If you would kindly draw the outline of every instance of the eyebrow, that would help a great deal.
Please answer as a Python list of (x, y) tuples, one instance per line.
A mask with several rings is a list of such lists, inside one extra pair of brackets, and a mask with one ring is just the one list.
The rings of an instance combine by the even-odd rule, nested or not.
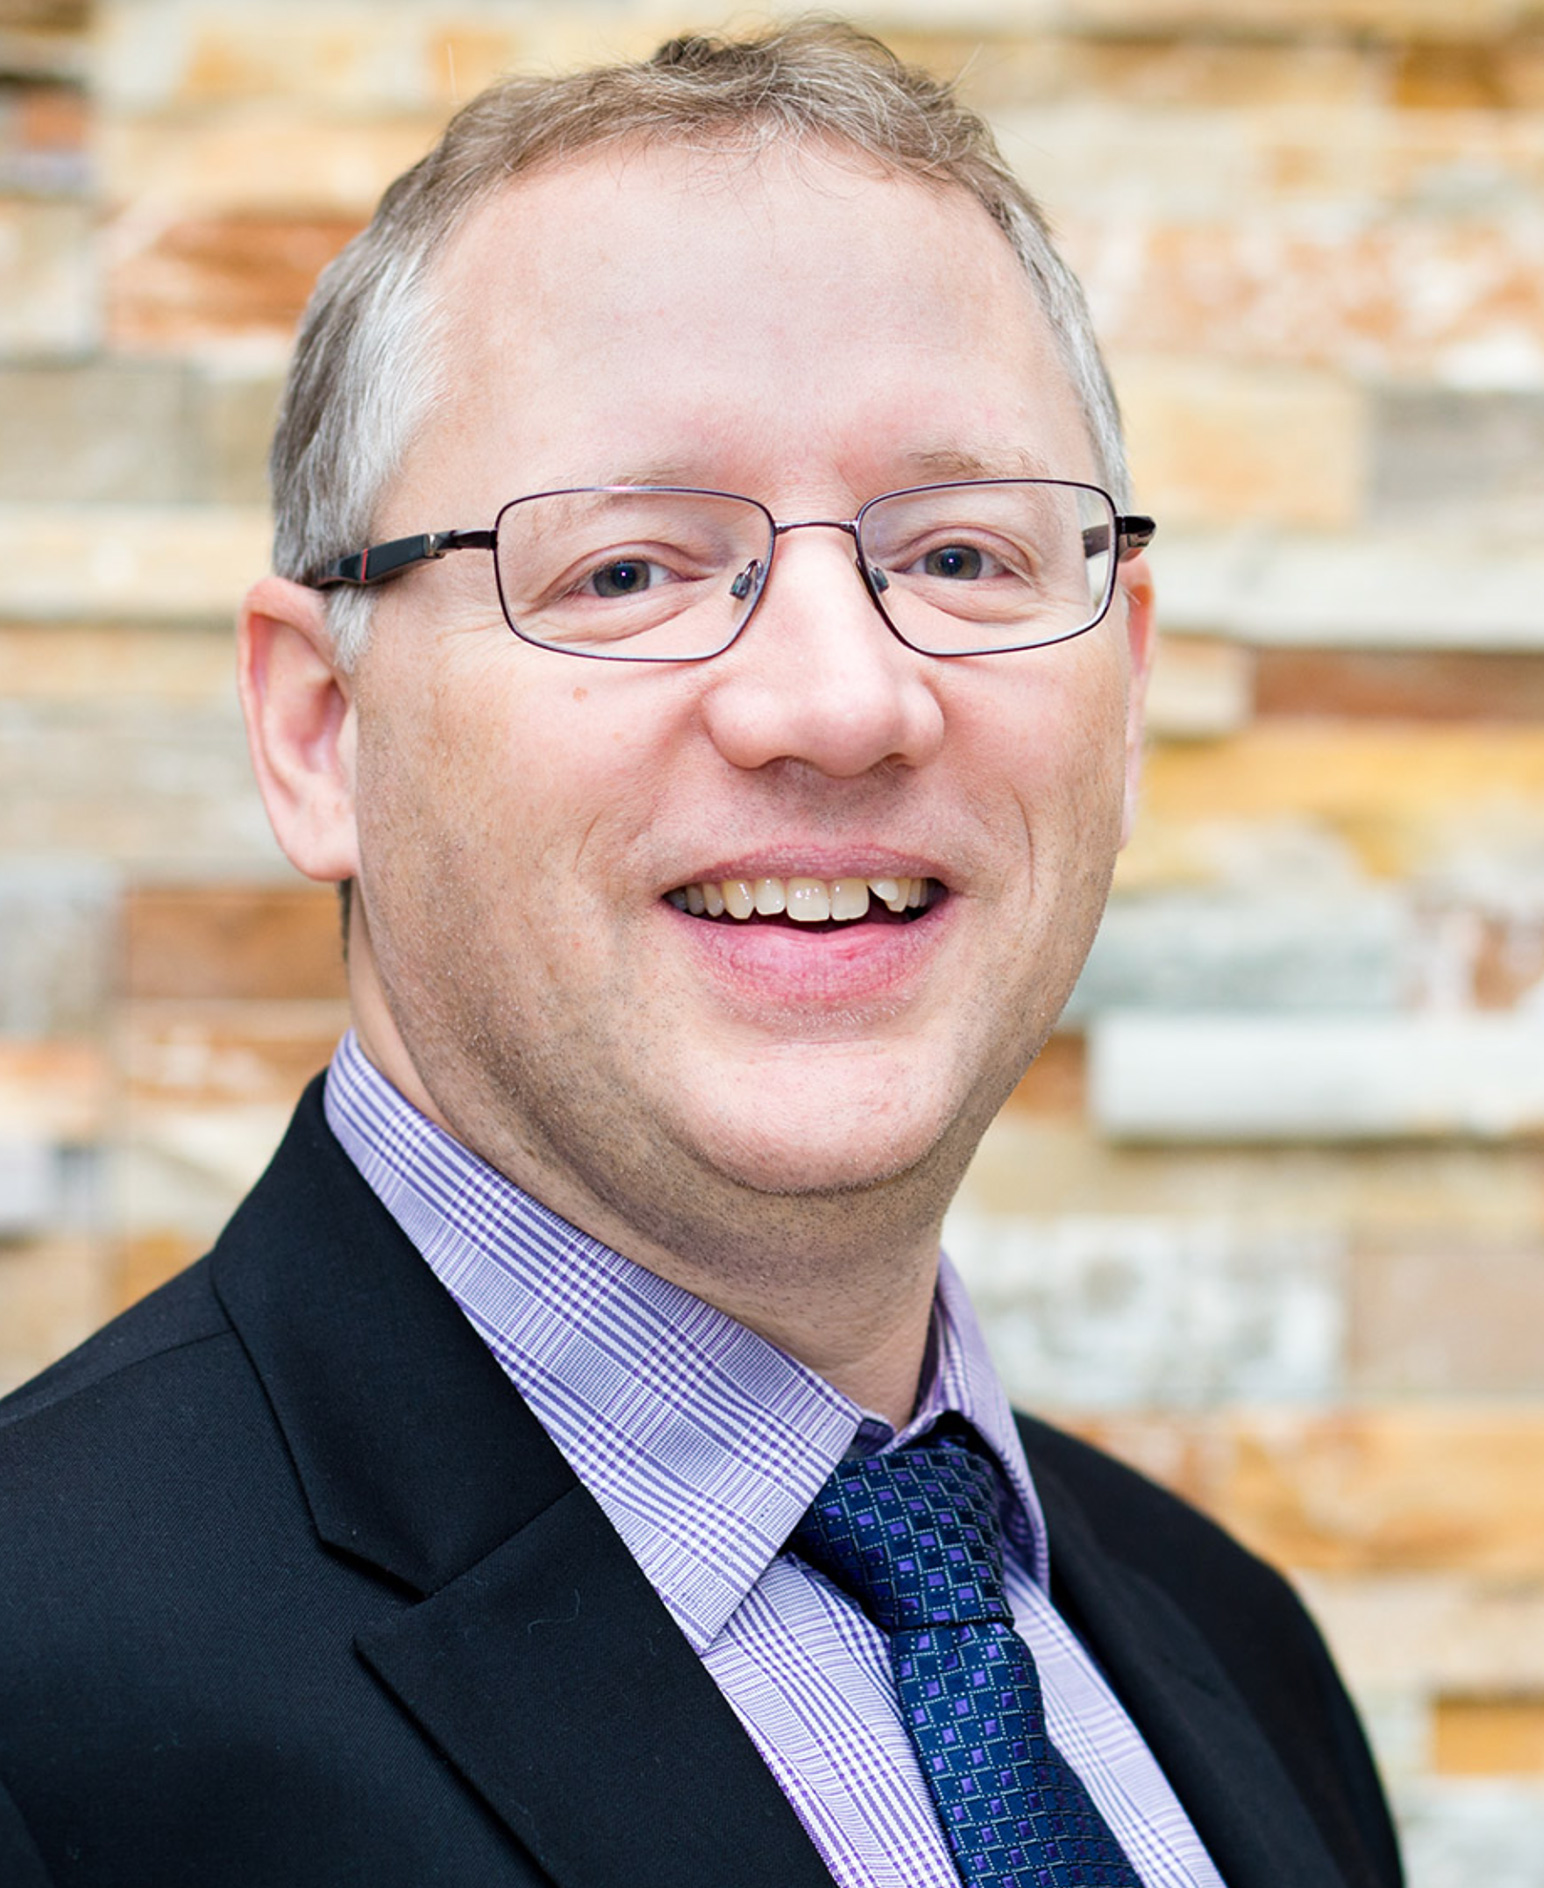
[(902, 462), (916, 467), (919, 472), (942, 478), (993, 478), (1002, 477), (1045, 478), (1053, 475), (1047, 462), (1037, 455), (1018, 447), (994, 449), (981, 453), (948, 447), (909, 450), (899, 455)]

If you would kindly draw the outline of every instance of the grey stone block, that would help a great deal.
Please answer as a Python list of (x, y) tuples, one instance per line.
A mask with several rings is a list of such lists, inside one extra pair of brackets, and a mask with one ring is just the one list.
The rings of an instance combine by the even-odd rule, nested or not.
[(1260, 1228), (1231, 1219), (1073, 1215), (1055, 1219), (988, 1215), (958, 1207), (946, 1223), (944, 1245), (964, 1276), (1011, 1395), (1029, 1406), (1065, 1408), (1198, 1407), (1240, 1398), (1295, 1401), (1327, 1396), (1340, 1385), (1343, 1332), (1342, 1253), (1335, 1234), (1311, 1228)]
[(1521, 392), (1464, 392), (1445, 390), (1385, 391), (1374, 400), (1368, 491), (1369, 519), (1378, 526), (1471, 529), (1495, 533), (1520, 532), (1536, 537), (1544, 526), (1544, 394)]
[(0, 1034), (31, 1038), (94, 1035), (105, 1029), (113, 985), (119, 884), (115, 873), (90, 861), (0, 859)]
[(84, 364), (0, 368), (0, 503), (174, 503), (196, 496), (192, 444), (193, 402), (189, 376), (176, 365), (98, 361)]
[(1400, 1792), (1396, 1807), (1406, 1850), (1408, 1888), (1544, 1888), (1544, 1787), (1532, 1783), (1473, 1782), (1413, 1785)]
[(1418, 947), (1413, 920), (1403, 899), (1373, 888), (1348, 887), (1342, 892), (1248, 895), (1201, 891), (1126, 898), (1111, 903), (1065, 1016), (1074, 1025), (1111, 1009), (1306, 1011), (1374, 1011), (1395, 1009), (1409, 986)]
[(1123, 1011), (1103, 1014), (1090, 1031), (1090, 1104), (1099, 1129), (1113, 1137), (1158, 1142), (1347, 1141), (1460, 1138), (1492, 1140), (1535, 1136), (1544, 1126), (1544, 1018), (1525, 1012), (1291, 1016)]
[(271, 373), (249, 374), (225, 373), (214, 370), (200, 376), (194, 390), (193, 462), (197, 487), (187, 496), (221, 505), (264, 506), (268, 498), (267, 456), (282, 386), (281, 376)]

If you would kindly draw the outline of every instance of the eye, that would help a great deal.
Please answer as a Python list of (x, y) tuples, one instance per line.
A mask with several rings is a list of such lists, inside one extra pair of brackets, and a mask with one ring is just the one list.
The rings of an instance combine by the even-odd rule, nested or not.
[(632, 557), (617, 559), (596, 569), (587, 582), (594, 595), (604, 598), (623, 598), (637, 596), (649, 589), (666, 574), (660, 567), (643, 558)]
[(969, 580), (978, 578), (984, 574), (985, 560), (981, 552), (972, 546), (960, 544), (943, 545), (928, 552), (922, 560), (922, 574), (931, 577), (955, 580)]

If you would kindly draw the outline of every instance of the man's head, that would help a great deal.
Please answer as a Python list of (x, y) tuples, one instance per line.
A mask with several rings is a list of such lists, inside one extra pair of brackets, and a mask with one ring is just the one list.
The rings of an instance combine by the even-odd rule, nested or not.
[[(872, 1323), (885, 1266), (920, 1290), (945, 1205), (982, 1130), (1051, 1028), (1097, 925), (1127, 805), (1149, 617), (1140, 560), (1123, 566), (1110, 611), (1072, 640), (1002, 655), (925, 656), (893, 635), (878, 607), (888, 579), (859, 571), (847, 522), (878, 495), (943, 479), (1107, 480), (1113, 408), (1069, 367), (1091, 345), (1056, 328), (999, 215), (941, 165), (904, 164), (833, 130), (776, 136), (778, 91), (744, 85), (748, 126), (551, 142), (509, 182), (468, 192), (405, 305), (432, 311), (420, 369), (436, 390), (386, 457), (377, 497), (336, 540), (302, 542), (326, 507), (301, 502), (287, 563), (309, 571), (376, 541), (447, 529), (485, 531), (509, 499), (570, 486), (670, 486), (746, 495), (782, 523), (823, 522), (779, 538), (754, 617), (723, 653), (701, 661), (595, 661), (512, 635), (486, 547), (423, 564), (379, 590), (364, 650), (337, 656), (320, 593), (274, 577), (255, 589), (244, 617), (244, 688), (260, 779), (285, 850), (311, 876), (356, 881), (351, 987), (365, 1048), (409, 1098), (571, 1220), (787, 1341), (788, 1300), (837, 1267)], [(617, 583), (705, 584), (654, 531), (598, 546), (602, 559), (553, 574), (541, 602), (610, 609)], [(800, 880), (840, 903), (825, 923), (712, 912), (724, 886), (765, 881), (771, 903)], [(777, 43), (816, 63), (921, 96), (929, 87), (840, 38), (809, 33)], [(1017, 553), (999, 536), (958, 566), (963, 525), (913, 554), (951, 579), (1001, 575)], [(664, 65), (688, 86), (720, 56), (685, 49)], [(522, 90), (469, 108), (496, 119), (546, 95)], [(922, 905), (894, 914), (881, 892), (899, 880), (919, 884)], [(320, 381), (291, 400), (287, 427), (326, 407)], [(613, 74), (591, 81), (603, 98), (626, 88)]]

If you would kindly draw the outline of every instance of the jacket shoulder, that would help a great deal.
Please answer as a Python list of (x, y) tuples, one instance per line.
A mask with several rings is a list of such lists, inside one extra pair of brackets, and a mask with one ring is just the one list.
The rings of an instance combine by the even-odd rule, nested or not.
[(1396, 1884), (1403, 1880), (1397, 1844), (1375, 1767), (1357, 1716), (1319, 1631), (1288, 1580), (1188, 1502), (1103, 1451), (1042, 1421), (1021, 1415), (1016, 1418), (1046, 1514), (1051, 1546), (1053, 1596), (1077, 1628), (1076, 1609), (1058, 1589), (1056, 1566), (1058, 1532), (1079, 1529), (1094, 1540), (1100, 1553), (1156, 1589), (1202, 1641), (1265, 1734), (1352, 1880)]

